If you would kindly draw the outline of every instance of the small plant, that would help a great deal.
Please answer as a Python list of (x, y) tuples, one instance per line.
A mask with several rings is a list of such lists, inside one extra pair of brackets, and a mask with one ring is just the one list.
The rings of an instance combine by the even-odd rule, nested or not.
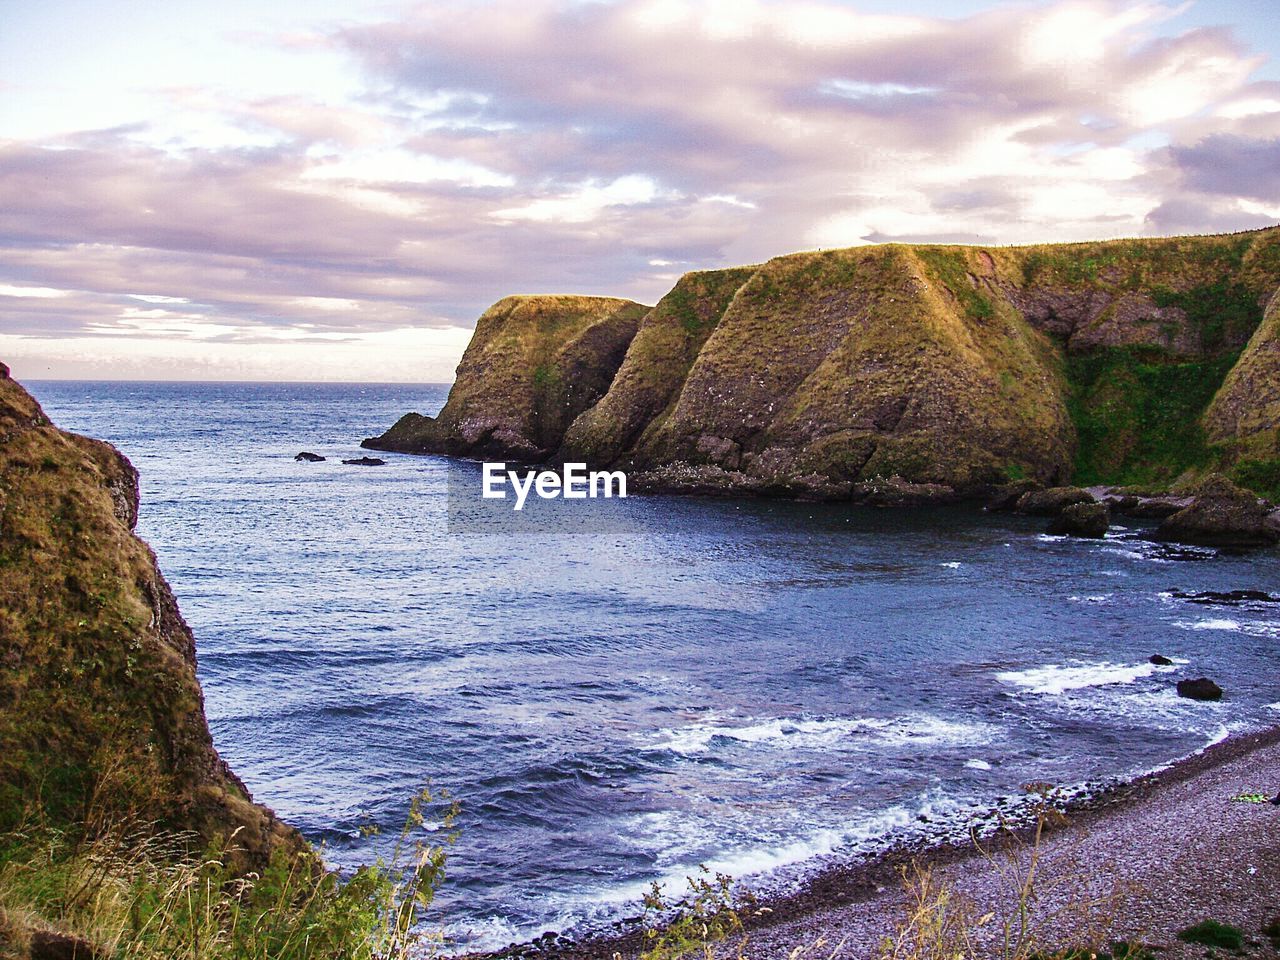
[[(1048, 881), (1041, 875), (1042, 841), (1045, 829), (1066, 818), (1049, 806), (1046, 789), (1043, 794), (1032, 836), (1025, 842), (1006, 829), (1006, 841), (998, 851), (984, 846), (974, 837), (975, 846), (997, 877), (1000, 888), (994, 910), (980, 914), (975, 903), (916, 862), (901, 872), (908, 901), (906, 918), (882, 944), (878, 960), (956, 960), (977, 957), (1008, 960), (1145, 960), (1150, 956), (1142, 945), (1112, 940), (1115, 913), (1125, 894), (1119, 886), (1100, 896), (1075, 888), (1063, 889), (1064, 880)], [(1048, 933), (1055, 920), (1068, 916), (1082, 946), (1063, 949), (1050, 944)], [(1053, 910), (1045, 906), (1055, 900), (1065, 905)]]
[[(440, 937), (421, 927), (422, 916), (443, 879), (447, 847), (455, 841), (456, 803), (425, 790), (416, 797), (390, 857), (345, 877), (326, 870), (313, 851), (277, 849), (259, 872), (244, 874), (229, 866), (237, 857), (236, 838), (199, 850), (194, 835), (162, 831), (152, 824), (121, 820), (68, 830), (37, 822), (0, 834), (0, 939), (22, 944), (36, 928), (62, 931), (104, 956), (128, 960), (403, 960), (427, 956)], [(415, 835), (425, 822), (425, 808), (444, 804), (442, 844), (431, 844)]]
[(1177, 938), (1183, 942), (1238, 952), (1244, 945), (1244, 934), (1233, 926), (1211, 919), (1206, 920), (1185, 929), (1177, 934)]
[(755, 912), (755, 900), (748, 891), (735, 898), (732, 877), (722, 873), (712, 874), (704, 864), (698, 876), (687, 878), (690, 890), (684, 899), (674, 903), (665, 898), (661, 884), (655, 880), (643, 900), (646, 919), (644, 960), (674, 960), (697, 952), (707, 960), (717, 957), (724, 941), (732, 937), (739, 938), (731, 946), (735, 960), (744, 960), (747, 942), (743, 918)]

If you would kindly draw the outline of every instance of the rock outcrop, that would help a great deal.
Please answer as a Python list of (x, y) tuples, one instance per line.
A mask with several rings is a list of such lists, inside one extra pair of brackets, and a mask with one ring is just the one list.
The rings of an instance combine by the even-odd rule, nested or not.
[(512, 296), (498, 302), (482, 315), (457, 371), (457, 379), (444, 408), (436, 418), (409, 413), (383, 435), (363, 441), (369, 449), (416, 453), (433, 452), (465, 457), (508, 459), (530, 462), (544, 460), (559, 447), (569, 424), (606, 394), (647, 307), (622, 299), (568, 296)]
[(1056, 535), (1065, 535), (1097, 539), (1104, 538), (1110, 525), (1110, 511), (1106, 504), (1095, 502), (1083, 502), (1072, 504), (1064, 508), (1049, 526), (1047, 532)]
[(1242, 489), (1220, 474), (1213, 474), (1200, 485), (1191, 504), (1163, 520), (1153, 535), (1156, 540), (1229, 549), (1251, 549), (1268, 546), (1280, 541), (1280, 535), (1268, 521), (1270, 506), (1253, 494)]
[(1065, 486), (1027, 492), (1016, 502), (1016, 510), (1021, 513), (1036, 516), (1056, 517), (1073, 505), (1096, 503), (1096, 498), (1088, 491), (1078, 487)]
[(1199, 701), (1214, 702), (1220, 701), (1223, 696), (1223, 691), (1217, 683), (1206, 677), (1177, 681), (1176, 688), (1178, 696)]
[(1014, 481), (1047, 488), (1069, 483), (1166, 487), (1180, 476), (1217, 465), (1258, 486), (1280, 481), (1280, 458), (1272, 459), (1280, 409), (1272, 396), (1280, 347), (1280, 228), (1225, 236), (992, 249), (894, 244), (789, 255), (755, 266), (687, 274), (654, 308), (588, 298), (511, 298), (482, 316), (446, 406), (437, 419), (408, 415), (368, 447), (550, 462), (571, 460), (628, 471), (639, 489), (865, 499), (889, 485), (929, 491), (928, 498), (987, 497)]
[(215, 751), (204, 714), (202, 692), (196, 676), (195, 642), (149, 547), (132, 532), (138, 516), (138, 475), (127, 459), (110, 445), (59, 430), (0, 364), (0, 830), (31, 814), (59, 825), (123, 817), (193, 832), (206, 841), (234, 836), (244, 868), (260, 866), (274, 849), (303, 850), (302, 837), (257, 803)]

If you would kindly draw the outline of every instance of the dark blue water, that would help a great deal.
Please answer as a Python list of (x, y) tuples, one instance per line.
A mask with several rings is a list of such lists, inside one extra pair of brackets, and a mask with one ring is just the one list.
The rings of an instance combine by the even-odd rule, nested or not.
[[(483, 536), (452, 532), (446, 522), (447, 460), (388, 455), (385, 468), (344, 467), (337, 461), (407, 410), (434, 413), (447, 395), (444, 386), (113, 384), (35, 382), (31, 388), (59, 425), (113, 441), (143, 473), (141, 534), (152, 543), (197, 636), (208, 715), (218, 747), (259, 798), (316, 839), (344, 866), (372, 859), (377, 841), (358, 837), (366, 821), (395, 833), (417, 788), (429, 780), (462, 798), (462, 836), (451, 862), (441, 919), (462, 945), (490, 946), (582, 920), (628, 914), (649, 879), (682, 877), (702, 861), (740, 876), (770, 869), (785, 877), (882, 841), (886, 835), (1015, 793), (1030, 780), (1069, 784), (1153, 768), (1233, 731), (1280, 720), (1280, 609), (1201, 607), (1168, 597), (1168, 590), (1280, 589), (1280, 554), (1242, 559), (1154, 546), (1121, 529), (1103, 543), (1043, 537), (1041, 521), (960, 511), (905, 513), (786, 503), (643, 498), (611, 502), (610, 534), (551, 537)], [(1208, 674), (1229, 696), (1219, 705), (1179, 700), (1172, 688), (1177, 676)], [(303, 448), (329, 456), (322, 465), (293, 462)], [(1181, 661), (1170, 669), (1145, 662), (1158, 651)]]

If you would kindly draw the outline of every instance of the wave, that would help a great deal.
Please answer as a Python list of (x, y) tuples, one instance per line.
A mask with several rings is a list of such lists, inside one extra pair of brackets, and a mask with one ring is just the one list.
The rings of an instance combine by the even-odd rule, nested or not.
[(995, 675), (999, 682), (1023, 688), (1032, 693), (1044, 695), (1060, 695), (1073, 690), (1121, 684), (1127, 685), (1158, 673), (1173, 672), (1182, 661), (1176, 661), (1173, 665), (1160, 666), (1147, 662), (1137, 664), (1093, 663), (1075, 662), (1064, 665), (1048, 665), (1020, 670), (1004, 671)]
[(778, 749), (811, 749), (841, 745), (851, 741), (874, 743), (878, 746), (897, 744), (983, 743), (990, 740), (992, 734), (989, 725), (975, 722), (947, 720), (932, 715), (917, 714), (892, 717), (830, 718), (780, 718), (753, 720), (739, 724), (705, 722), (660, 731), (661, 741), (656, 746), (686, 757), (711, 752), (717, 740), (730, 746), (734, 743)]

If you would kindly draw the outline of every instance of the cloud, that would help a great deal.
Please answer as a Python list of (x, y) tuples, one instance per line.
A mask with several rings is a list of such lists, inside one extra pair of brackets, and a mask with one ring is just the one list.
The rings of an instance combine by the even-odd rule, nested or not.
[(1078, 0), (998, 7), (963, 19), (868, 15), (836, 0), (610, 0), (441, 0), (391, 20), (304, 31), (278, 40), (284, 57), (302, 50), (351, 59), (362, 78), (343, 99), (296, 90), (249, 96), (180, 83), (156, 92), (156, 113), (109, 129), (87, 129), (50, 140), (0, 142), (0, 312), (5, 333), (28, 342), (88, 338), (107, 342), (342, 347), (405, 329), (456, 330), (506, 292), (573, 291), (657, 299), (678, 270), (756, 261), (800, 248), (912, 239), (1008, 243), (1260, 226), (1280, 212), (1280, 84), (1251, 80), (1261, 60), (1226, 28), (1175, 29), (1181, 7), (1170, 3)]
[(1245, 197), (1275, 204), (1280, 203), (1280, 137), (1265, 140), (1217, 133), (1192, 146), (1179, 146), (1172, 149), (1174, 162), (1183, 174), (1187, 185), (1198, 192), (1230, 197)]

